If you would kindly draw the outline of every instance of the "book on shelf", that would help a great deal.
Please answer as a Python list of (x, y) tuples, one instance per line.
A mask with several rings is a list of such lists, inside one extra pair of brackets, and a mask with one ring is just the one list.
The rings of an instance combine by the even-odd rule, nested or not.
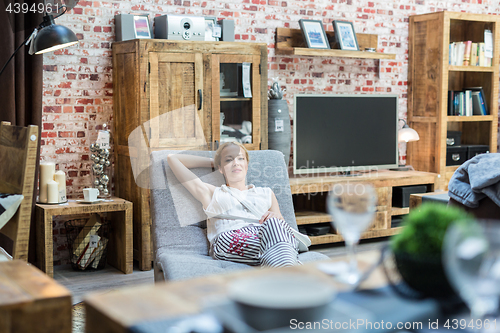
[(481, 114), (484, 115), (489, 115), (489, 112), (486, 96), (482, 87), (468, 87), (464, 89), (466, 89), (470, 90), (474, 92), (479, 92), (479, 97), (481, 104), (481, 110), (482, 110)]
[(479, 66), (484, 66), (486, 65), (485, 60), (485, 47), (484, 43), (479, 43), (478, 55), (479, 59)]
[(449, 90), (448, 94), (447, 115), (452, 116), (463, 116), (484, 115), (488, 115), (488, 109), (485, 97), (482, 87), (468, 87), (463, 90), (457, 91)]
[(477, 54), (478, 48), (478, 43), (471, 43), (471, 47), (470, 64), (472, 66), (478, 66), (478, 52)]
[(476, 43), (468, 41), (453, 42), (449, 44), (449, 65), (456, 66), (482, 66), (486, 67), (491, 66), (492, 62), (492, 58), (490, 57), (490, 53), (486, 51), (484, 42)]
[(470, 65), (471, 51), (471, 47), (472, 41), (469, 40), (469, 41), (464, 42), (465, 44), (464, 56), (463, 63), (464, 66), (468, 66)]
[(473, 115), (484, 115), (483, 112), (483, 106), (481, 105), (481, 101), (479, 96), (481, 92), (477, 91), (473, 91), (472, 93), (473, 111)]

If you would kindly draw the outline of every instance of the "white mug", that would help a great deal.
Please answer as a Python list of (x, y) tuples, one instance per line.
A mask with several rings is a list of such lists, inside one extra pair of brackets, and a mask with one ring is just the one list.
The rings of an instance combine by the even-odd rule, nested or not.
[(99, 195), (99, 190), (95, 188), (84, 188), (83, 191), (84, 196), (84, 200), (88, 202), (92, 202), (97, 200), (97, 196)]

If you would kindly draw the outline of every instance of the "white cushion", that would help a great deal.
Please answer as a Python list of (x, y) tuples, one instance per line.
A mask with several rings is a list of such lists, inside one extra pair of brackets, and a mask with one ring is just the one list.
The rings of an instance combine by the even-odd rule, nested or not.
[(9, 221), (16, 212), (19, 206), (24, 198), (24, 196), (20, 194), (0, 194), (0, 229)]

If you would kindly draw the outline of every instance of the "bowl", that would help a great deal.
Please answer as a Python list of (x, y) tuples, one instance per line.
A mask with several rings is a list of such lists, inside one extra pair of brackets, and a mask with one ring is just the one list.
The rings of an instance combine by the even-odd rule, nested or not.
[(302, 322), (321, 321), (325, 316), (328, 306), (336, 295), (336, 290), (331, 284), (317, 277), (305, 274), (289, 274), (281, 273), (262, 276), (255, 276), (238, 279), (230, 284), (228, 290), (228, 297), (234, 301), (241, 318), (250, 326), (261, 331), (283, 327), (289, 327), (293, 321)]

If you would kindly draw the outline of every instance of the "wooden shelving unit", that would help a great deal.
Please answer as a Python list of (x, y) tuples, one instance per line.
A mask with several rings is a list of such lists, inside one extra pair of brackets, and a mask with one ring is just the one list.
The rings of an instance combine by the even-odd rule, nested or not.
[[(138, 260), (140, 270), (151, 270), (151, 241), (150, 190), (137, 184), (149, 184), (149, 163), (151, 150), (174, 149), (206, 150), (215, 148), (221, 140), (220, 119), (221, 113), (225, 113), (226, 125), (236, 125), (249, 120), (252, 124), (252, 142), (244, 145), (250, 150), (267, 149), (267, 45), (260, 43), (180, 41), (156, 39), (135, 39), (113, 43), (114, 138), (115, 170), (119, 171), (115, 176), (115, 194), (133, 203), (133, 229), (134, 258)], [(243, 63), (250, 63), (252, 98), (244, 98), (242, 94), (232, 97), (220, 96), (221, 74), (225, 72), (225, 86), (237, 92), (237, 81), (229, 72), (236, 73)], [(133, 134), (141, 132), (139, 140), (128, 140)]]
[[(395, 59), (395, 54), (391, 54), (376, 52), (354, 51), (349, 51), (337, 49), (311, 49), (307, 47), (303, 39), (302, 31), (299, 29), (277, 28), (276, 33), (276, 47), (275, 51), (277, 55), (289, 55), (312, 56), (337, 57), (371, 59)], [(366, 48), (377, 48), (378, 44), (378, 36), (373, 34), (363, 34), (357, 33), (356, 35), (360, 50), (364, 50)], [(330, 31), (326, 31), (329, 42), (331, 46), (335, 44), (335, 39), (334, 32)]]
[[(327, 212), (326, 198), (329, 191), (338, 183), (346, 182), (359, 183), (370, 183), (375, 187), (377, 195), (377, 210), (375, 219), (370, 229), (363, 234), (361, 238), (364, 239), (391, 236), (401, 231), (400, 227), (391, 228), (391, 220), (393, 216), (409, 214), (409, 207), (392, 207), (392, 200), (393, 188), (398, 186), (427, 185), (427, 192), (434, 191), (438, 175), (434, 173), (411, 171), (396, 171), (382, 170), (350, 178), (325, 175), (290, 175), (291, 190), (294, 202), (297, 225), (308, 225), (329, 222), (333, 220)], [(340, 242), (344, 239), (332, 227), (327, 235), (317, 236), (310, 236), (312, 245)]]
[[(499, 16), (449, 12), (445, 11), (436, 13), (411, 16), (409, 28), (408, 124), (419, 133), (420, 141), (408, 143), (407, 163), (417, 170), (437, 173), (441, 176), (438, 185), (438, 189), (446, 189), (450, 178), (459, 166), (446, 166), (446, 145), (447, 131), (462, 131), (461, 144), (489, 145), (489, 152), (497, 152), (498, 105), (499, 91), (498, 79), (499, 75), (499, 62), (500, 20)], [(476, 43), (483, 42), (485, 29), (491, 29), (493, 36), (493, 58), (491, 67), (465, 66), (449, 66), (449, 43), (470, 40)], [(447, 116), (448, 90), (461, 90), (467, 87), (479, 87), (483, 87), (490, 114), (485, 116)]]

